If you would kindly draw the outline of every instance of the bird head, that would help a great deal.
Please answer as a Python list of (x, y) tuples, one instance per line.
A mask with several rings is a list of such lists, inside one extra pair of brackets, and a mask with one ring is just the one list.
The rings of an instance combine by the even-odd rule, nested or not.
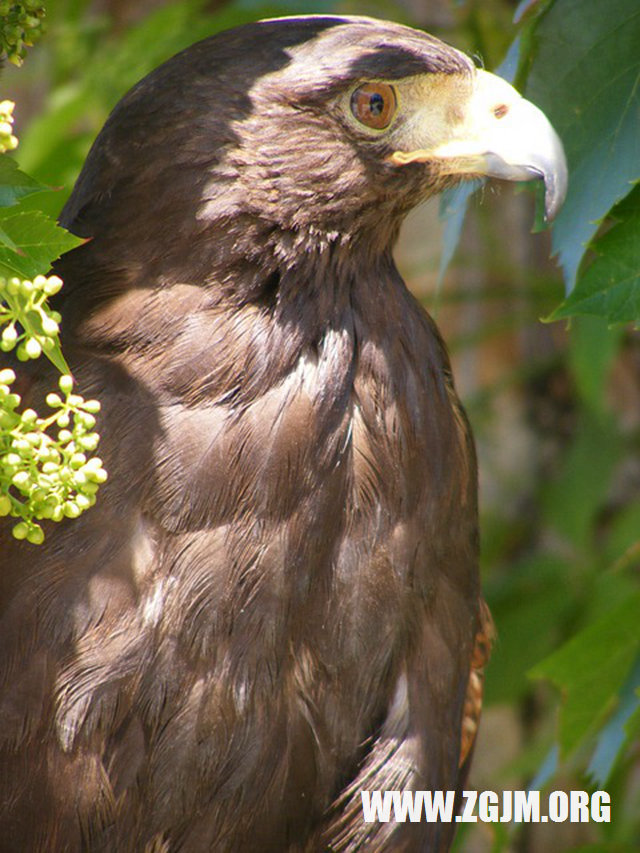
[(268, 254), (299, 254), (300, 248), (360, 240), (387, 252), (404, 215), (421, 200), (461, 180), (482, 175), (517, 181), (539, 178), (545, 181), (547, 217), (552, 218), (563, 200), (568, 176), (562, 146), (545, 115), (501, 78), (475, 67), (469, 57), (427, 34), (400, 25), (367, 18), (310, 16), (257, 22), (206, 39), (181, 52), (140, 82), (116, 107), (94, 145), (61, 221), (72, 231), (92, 239), (91, 258), (96, 265), (117, 257), (121, 268), (144, 267), (146, 276), (166, 276), (189, 260), (189, 273), (203, 275), (233, 257), (263, 261)]

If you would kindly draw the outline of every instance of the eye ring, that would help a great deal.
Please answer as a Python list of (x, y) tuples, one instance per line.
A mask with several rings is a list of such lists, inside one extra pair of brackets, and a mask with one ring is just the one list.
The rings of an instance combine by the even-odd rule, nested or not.
[(350, 101), (351, 112), (357, 121), (369, 128), (377, 130), (382, 130), (389, 126), (396, 112), (397, 106), (397, 100), (394, 88), (390, 85), (382, 82), (368, 82), (361, 85), (353, 91)]

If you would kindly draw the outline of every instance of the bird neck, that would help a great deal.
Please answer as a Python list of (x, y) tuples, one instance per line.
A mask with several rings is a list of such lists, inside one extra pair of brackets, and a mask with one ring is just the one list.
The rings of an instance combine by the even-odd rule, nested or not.
[(79, 286), (75, 280), (63, 312), (63, 335), (69, 345), (117, 362), (148, 386), (174, 400), (197, 402), (235, 395), (238, 400), (250, 401), (288, 376), (304, 359), (316, 360), (330, 338), (346, 371), (357, 347), (356, 336), (366, 336), (370, 323), (381, 333), (391, 327), (401, 332), (403, 312), (416, 310), (396, 269), (390, 251), (374, 250), (375, 241), (345, 237), (332, 239), (325, 233), (285, 233), (258, 227), (254, 220), (223, 231), (217, 245), (193, 252), (189, 258), (201, 268), (196, 281), (177, 272), (154, 279), (114, 273), (105, 280), (104, 290)]

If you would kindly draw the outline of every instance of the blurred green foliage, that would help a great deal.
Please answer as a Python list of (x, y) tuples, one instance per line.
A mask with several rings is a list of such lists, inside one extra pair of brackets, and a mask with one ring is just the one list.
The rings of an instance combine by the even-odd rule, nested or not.
[[(526, 0), (517, 7), (508, 0), (450, 0), (442, 23), (429, 24), (432, 32), (481, 57), (489, 69), (501, 63), (527, 95), (547, 112), (567, 147), (571, 189), (551, 234), (564, 272), (567, 295), (563, 300), (558, 276), (533, 264), (508, 267), (500, 231), (486, 222), (484, 211), (473, 210), (492, 249), (468, 262), (472, 276), (492, 284), (440, 295), (440, 305), (453, 301), (458, 312), (466, 306), (509, 304), (508, 316), (457, 339), (457, 354), (491, 345), (507, 332), (517, 337), (536, 317), (572, 318), (561, 344), (532, 353), (528, 359), (505, 365), (500, 376), (465, 399), (479, 440), (481, 464), (487, 439), (500, 417), (497, 402), (506, 394), (518, 398), (535, 439), (527, 482), (507, 484), (502, 501), (483, 500), (482, 535), (486, 593), (497, 625), (498, 641), (487, 674), (487, 709), (508, 707), (523, 733), (518, 753), (481, 780), (499, 791), (507, 779), (553, 789), (605, 787), (612, 795), (612, 823), (591, 826), (552, 847), (530, 826), (484, 826), (494, 851), (634, 851), (640, 836), (640, 584), (640, 396), (640, 347), (635, 329), (640, 313), (640, 199), (636, 185), (640, 177), (640, 19), (636, 0)], [(132, 84), (167, 57), (201, 37), (257, 17), (300, 12), (337, 11), (378, 15), (416, 24), (429, 23), (428, 13), (416, 20), (421, 7), (390, 0), (311, 4), (306, 2), (256, 3), (245, 0), (217, 4), (200, 0), (163, 3), (129, 21), (100, 11), (88, 0), (58, 0), (49, 7), (48, 34), (20, 73), (23, 89), (40, 93), (21, 129), (20, 164), (37, 182), (61, 190), (32, 195), (30, 179), (13, 185), (23, 210), (39, 209), (53, 217), (60, 210), (94, 138), (115, 102)], [(461, 233), (464, 247), (463, 208), (454, 206), (444, 254), (447, 262)], [(463, 826), (457, 842), (459, 850), (474, 849), (473, 830)], [(520, 303), (511, 311), (513, 278), (520, 282)], [(459, 253), (449, 274), (454, 279), (465, 262)]]
[[(552, 680), (562, 694), (556, 738), (561, 773), (572, 767), (578, 778), (597, 786), (623, 787), (638, 771), (638, 725), (626, 725), (637, 715), (640, 653), (640, 492), (637, 481), (622, 483), (638, 460), (638, 427), (625, 429), (620, 413), (627, 401), (611, 399), (610, 380), (613, 367), (637, 341), (636, 333), (607, 324), (640, 321), (640, 198), (636, 185), (640, 179), (640, 18), (635, 0), (550, 0), (520, 4), (525, 18), (516, 39), (518, 85), (548, 114), (565, 144), (570, 173), (568, 197), (552, 229), (553, 247), (562, 265), (569, 296), (551, 315), (553, 319), (592, 315), (572, 322), (565, 368), (573, 387), (574, 425), (551, 478), (538, 489), (536, 547), (525, 559), (520, 581), (531, 584), (518, 603), (512, 600), (507, 617), (515, 641), (524, 645), (519, 616), (529, 620), (527, 635), (546, 634), (547, 642), (536, 640), (536, 662), (528, 675)], [(602, 833), (600, 850), (619, 844), (636, 845), (640, 832), (638, 791), (630, 811), (618, 810), (616, 821)], [(534, 662), (530, 649), (521, 648), (522, 661)], [(500, 625), (500, 607), (493, 607)], [(509, 638), (502, 636), (507, 655)]]
[[(483, 524), (487, 595), (498, 627), (499, 640), (487, 674), (488, 700), (519, 708), (526, 743), (511, 767), (535, 786), (605, 788), (613, 795), (612, 821), (580, 837), (594, 845), (560, 845), (554, 849), (638, 850), (640, 835), (640, 797), (638, 792), (640, 713), (640, 515), (638, 402), (633, 395), (640, 382), (637, 331), (613, 323), (640, 321), (640, 86), (640, 19), (636, 0), (547, 0), (520, 3), (522, 21), (506, 63), (519, 88), (547, 113), (564, 142), (570, 171), (568, 198), (552, 228), (552, 244), (563, 268), (567, 295), (559, 307), (541, 309), (553, 319), (572, 318), (565, 350), (553, 364), (542, 358), (513, 377), (513, 384), (526, 394), (539, 382), (548, 393), (559, 376), (567, 389), (560, 404), (570, 428), (556, 431), (552, 458), (537, 465), (539, 477), (527, 499), (530, 513), (513, 522), (513, 512), (493, 509)], [(540, 849), (530, 828), (494, 833), (494, 849)], [(453, 203), (449, 242), (456, 242), (462, 206)], [(556, 726), (551, 726), (555, 701), (544, 684), (549, 681), (561, 692)], [(612, 384), (612, 375), (626, 364), (632, 387)], [(545, 306), (553, 306), (554, 296), (547, 295)]]

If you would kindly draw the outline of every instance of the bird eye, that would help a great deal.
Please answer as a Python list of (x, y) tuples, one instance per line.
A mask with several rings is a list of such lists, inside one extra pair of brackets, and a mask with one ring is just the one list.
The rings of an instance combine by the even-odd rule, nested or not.
[(392, 86), (379, 82), (364, 83), (354, 91), (351, 97), (351, 110), (355, 118), (361, 123), (370, 128), (380, 130), (386, 128), (390, 123), (395, 113), (397, 104), (395, 92)]

